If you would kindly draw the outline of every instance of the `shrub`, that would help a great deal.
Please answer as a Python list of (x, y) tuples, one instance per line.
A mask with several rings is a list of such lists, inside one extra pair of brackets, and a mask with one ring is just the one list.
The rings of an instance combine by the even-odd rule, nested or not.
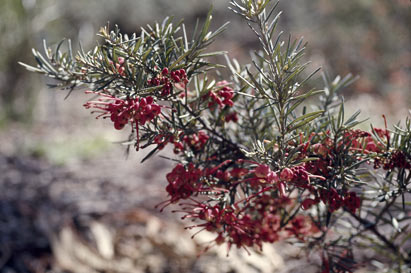
[(264, 243), (271, 243), (281, 240), (299, 244), (309, 251), (316, 251), (321, 255), (323, 272), (351, 272), (362, 264), (355, 251), (363, 246), (385, 255), (375, 258), (399, 271), (405, 270), (410, 263), (409, 242), (409, 204), (411, 173), (411, 122), (408, 117), (403, 126), (397, 125), (394, 129), (376, 128), (366, 131), (357, 128), (359, 111), (346, 118), (340, 91), (354, 81), (353, 76), (337, 77), (333, 81), (323, 72), (324, 88), (307, 90), (304, 86), (318, 70), (305, 75), (306, 64), (301, 61), (306, 46), (301, 39), (292, 41), (290, 37), (283, 42), (276, 28), (280, 16), (273, 1), (231, 0), (231, 9), (242, 18), (259, 40), (262, 48), (253, 53), (251, 65), (241, 65), (235, 60), (227, 59), (227, 66), (232, 75), (228, 78), (221, 77), (223, 65), (211, 63), (209, 58), (225, 52), (205, 52), (207, 48), (227, 26), (225, 25), (213, 32), (209, 30), (211, 11), (202, 26), (196, 25), (192, 37), (188, 38), (185, 25), (181, 22), (174, 24), (171, 18), (141, 30), (139, 34), (123, 35), (117, 26), (112, 30), (105, 26), (98, 32), (103, 41), (90, 51), (81, 50), (74, 57), (69, 40), (67, 53), (61, 51), (62, 41), (53, 53), (45, 44), (45, 56), (33, 49), (38, 67), (23, 64), (28, 70), (44, 74), (57, 82), (56, 87), (72, 90), (85, 87), (94, 98), (83, 105), (101, 118), (109, 118), (117, 130), (130, 129), (132, 144), (137, 149), (151, 149), (143, 161), (159, 152), (167, 145), (173, 148), (177, 164), (166, 176), (169, 199), (158, 205), (161, 210), (171, 204), (181, 206), (176, 212), (184, 213), (182, 218), (193, 221), (191, 228), (205, 229), (216, 234), (215, 240), (207, 248), (225, 243), (230, 247), (262, 249)]

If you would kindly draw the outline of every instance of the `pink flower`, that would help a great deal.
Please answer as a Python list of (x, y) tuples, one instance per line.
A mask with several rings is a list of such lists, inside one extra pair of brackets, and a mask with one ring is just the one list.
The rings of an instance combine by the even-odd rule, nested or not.
[(266, 178), (267, 176), (271, 171), (268, 165), (264, 164), (262, 164), (260, 165), (254, 169), (254, 173), (256, 177), (262, 178)]
[(294, 175), (293, 171), (289, 168), (285, 168), (281, 171), (280, 175), (280, 179), (285, 181), (289, 181), (288, 182), (292, 180), (294, 176)]
[(268, 165), (264, 164), (260, 164), (253, 170), (255, 177), (261, 179), (266, 180), (267, 183), (271, 183), (278, 182), (278, 175), (274, 172), (272, 171)]
[(315, 200), (310, 198), (306, 198), (308, 199), (303, 200), (301, 204), (303, 210), (307, 210), (313, 206), (313, 205), (318, 203), (319, 202)]

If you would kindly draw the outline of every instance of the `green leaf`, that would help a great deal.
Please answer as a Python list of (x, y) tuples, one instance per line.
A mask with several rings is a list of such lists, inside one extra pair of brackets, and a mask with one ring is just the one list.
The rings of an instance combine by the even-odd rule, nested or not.
[(299, 100), (303, 99), (304, 100), (312, 96), (318, 95), (319, 94), (324, 93), (324, 90), (320, 90), (312, 89), (311, 90), (301, 95), (293, 97), (293, 98), (290, 99), (293, 100)]
[(46, 71), (50, 73), (50, 74), (57, 75), (58, 73), (55, 69), (42, 55), (42, 54), (33, 48), (32, 51), (34, 56), (36, 60), (40, 66), (46, 69)]
[(156, 153), (158, 149), (158, 146), (152, 150), (142, 159), (140, 163), (143, 163), (144, 162)]
[(306, 114), (297, 118), (291, 122), (288, 126), (288, 132), (293, 131), (298, 128), (303, 126), (320, 116), (324, 111), (322, 110), (318, 111), (317, 111)]
[(188, 51), (183, 54), (175, 61), (170, 65), (169, 69), (172, 70), (186, 57), (193, 51), (191, 50)]
[(230, 22), (227, 22), (223, 24), (223, 25), (213, 32), (208, 36), (208, 40), (213, 40), (213, 39), (224, 31), (226, 30), (227, 26)]
[(31, 66), (21, 62), (18, 62), (18, 64), (22, 65), (24, 68), (32, 72), (41, 73), (45, 73), (45, 71), (41, 69)]
[(347, 121), (343, 124), (347, 126), (354, 121), (355, 121), (358, 116), (361, 112), (362, 111), (358, 110), (348, 119), (347, 120)]
[(199, 58), (209, 57), (221, 55), (224, 55), (228, 53), (227, 51), (217, 51), (213, 52), (205, 53), (198, 55)]
[(292, 106), (287, 110), (286, 115), (287, 116), (289, 115), (300, 105), (308, 98), (315, 95), (323, 93), (323, 90), (319, 90), (311, 89), (310, 91), (306, 93), (293, 98), (290, 100), (296, 100), (298, 101), (294, 102)]
[(208, 32), (209, 27), (211, 22), (212, 16), (212, 7), (211, 7), (208, 12), (205, 23), (204, 24), (202, 30), (198, 39), (198, 40), (203, 41), (206, 36)]
[(235, 75), (241, 79), (243, 81), (250, 87), (254, 89), (258, 89), (256, 87), (243, 77), (243, 76), (236, 72)]
[(265, 91), (262, 87), (260, 83), (258, 83), (256, 79), (254, 77), (249, 71), (247, 68), (246, 71), (249, 77), (254, 84), (253, 88), (258, 90), (262, 96), (266, 97), (271, 98)]

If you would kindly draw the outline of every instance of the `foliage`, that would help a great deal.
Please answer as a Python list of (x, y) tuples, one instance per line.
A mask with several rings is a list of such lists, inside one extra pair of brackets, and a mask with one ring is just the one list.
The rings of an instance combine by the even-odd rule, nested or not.
[[(317, 251), (321, 254), (323, 272), (351, 272), (362, 264), (355, 259), (353, 247), (371, 247), (377, 252), (384, 252), (388, 263), (402, 271), (411, 263), (409, 253), (405, 250), (410, 231), (408, 210), (411, 179), (411, 122), (408, 118), (402, 127), (398, 126), (393, 130), (373, 128), (368, 132), (356, 129), (358, 112), (347, 118), (339, 92), (354, 80), (353, 76), (337, 77), (332, 81), (323, 72), (324, 88), (306, 90), (305, 85), (318, 70), (304, 77), (303, 71), (308, 66), (302, 60), (306, 45), (302, 40), (292, 40), (290, 36), (284, 41), (277, 29), (280, 14), (272, 1), (232, 0), (230, 8), (243, 19), (258, 39), (262, 49), (253, 52), (251, 65), (241, 65), (235, 60), (227, 59), (227, 65), (233, 76), (229, 80), (221, 78), (219, 71), (225, 66), (209, 62), (209, 57), (225, 53), (205, 51), (227, 25), (210, 32), (211, 11), (202, 26), (196, 24), (191, 39), (187, 34), (185, 25), (170, 18), (142, 29), (139, 34), (123, 35), (117, 26), (111, 31), (108, 26), (101, 28), (99, 35), (102, 41), (90, 51), (81, 50), (74, 57), (70, 41), (62, 41), (53, 51), (44, 43), (45, 54), (32, 50), (38, 67), (20, 63), (31, 71), (41, 73), (55, 80), (51, 86), (69, 89), (69, 94), (78, 87), (86, 88), (95, 98), (84, 104), (100, 117), (110, 119), (116, 129), (130, 128), (131, 132), (128, 143), (138, 149), (151, 149), (143, 161), (159, 152), (167, 145), (174, 147), (176, 165), (167, 176), (169, 199), (158, 206), (162, 209), (171, 204), (179, 204), (183, 219), (193, 220), (194, 224), (188, 228), (198, 227), (216, 233), (216, 239), (209, 245), (226, 243), (241, 248), (258, 247), (281, 240), (297, 243), (301, 241), (308, 251)], [(309, 98), (319, 98), (319, 105), (311, 103)], [(62, 52), (64, 42), (68, 49)]]

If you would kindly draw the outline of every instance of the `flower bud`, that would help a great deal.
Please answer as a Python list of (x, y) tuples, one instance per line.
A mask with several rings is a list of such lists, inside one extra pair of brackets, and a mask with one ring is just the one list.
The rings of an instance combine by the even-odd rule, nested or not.
[(271, 170), (267, 176), (267, 180), (272, 183), (273, 182), (277, 182), (279, 181), (279, 177), (278, 177), (277, 173), (276, 173), (272, 171)]
[(266, 178), (270, 171), (270, 170), (269, 166), (265, 164), (262, 164), (260, 165), (256, 168), (255, 168), (254, 172), (256, 177), (262, 178)]
[(293, 179), (294, 174), (292, 170), (288, 168), (285, 168), (281, 171), (280, 176), (281, 180), (290, 181)]
[(152, 107), (149, 103), (148, 105), (146, 105), (144, 109), (146, 113), (150, 113), (152, 111)]
[(371, 142), (368, 142), (365, 149), (372, 152), (376, 152), (377, 150), (377, 146), (374, 141), (369, 141)]
[(305, 210), (309, 209), (311, 206), (317, 203), (314, 199), (309, 198), (305, 199), (302, 203), (302, 209)]

